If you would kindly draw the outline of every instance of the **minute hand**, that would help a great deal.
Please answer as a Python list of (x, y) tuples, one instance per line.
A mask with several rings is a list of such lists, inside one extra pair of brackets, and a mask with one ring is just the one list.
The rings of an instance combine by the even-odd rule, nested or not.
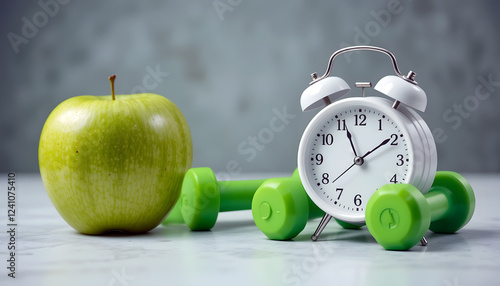
[(373, 149), (372, 150), (367, 152), (366, 154), (361, 157), (363, 159), (370, 154), (382, 146), (386, 144), (390, 141), (390, 138), (386, 139), (381, 143)]

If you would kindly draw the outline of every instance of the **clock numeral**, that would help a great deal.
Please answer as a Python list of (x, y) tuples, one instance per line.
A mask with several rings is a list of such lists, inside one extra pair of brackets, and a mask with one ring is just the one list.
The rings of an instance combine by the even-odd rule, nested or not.
[(354, 203), (356, 206), (360, 206), (362, 203), (361, 196), (362, 195), (358, 194), (354, 197)]
[(382, 119), (379, 119), (378, 122), (379, 122), (379, 126), (378, 131), (382, 131)]
[(345, 119), (341, 120), (337, 120), (337, 131), (346, 130), (346, 126)]
[(316, 165), (321, 165), (323, 162), (323, 155), (320, 153), (319, 153), (315, 156), (317, 163), (316, 161)]
[(336, 188), (336, 192), (340, 192), (337, 198), (337, 200), (339, 200), (342, 194), (343, 190), (343, 188)]
[(397, 180), (397, 176), (395, 173), (390, 180), (390, 182), (395, 184), (399, 182)]
[(398, 145), (397, 139), (398, 141), (398, 135), (396, 134), (391, 134), (391, 137), (392, 141), (390, 145)]
[(322, 145), (332, 145), (334, 140), (334, 138), (332, 134), (330, 133), (326, 134), (322, 134), (321, 137), (322, 135)]
[(399, 154), (397, 155), (398, 161), (396, 164), (398, 166), (402, 166), (404, 163), (404, 156), (401, 154)]
[(355, 126), (366, 126), (366, 122), (365, 124), (366, 119), (366, 115), (364, 114), (355, 114)]
[(329, 182), (329, 174), (327, 173), (323, 173), (322, 176), (322, 183), (324, 184), (328, 184)]

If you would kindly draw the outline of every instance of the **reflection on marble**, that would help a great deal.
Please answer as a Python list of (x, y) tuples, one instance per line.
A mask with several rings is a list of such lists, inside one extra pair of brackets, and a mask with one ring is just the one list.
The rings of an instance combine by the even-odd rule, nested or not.
[[(28, 175), (18, 174), (19, 198), (18, 266), (16, 279), (7, 278), (5, 266), (0, 267), (0, 285), (146, 285), (150, 284), (179, 285), (321, 285), (325, 283), (343, 285), (491, 285), (499, 278), (500, 262), (500, 215), (495, 204), (500, 200), (500, 193), (495, 190), (500, 183), (500, 175), (466, 175), (476, 193), (476, 212), (470, 223), (456, 234), (450, 235), (427, 233), (428, 247), (415, 246), (409, 252), (384, 251), (371, 236), (365, 227), (358, 230), (344, 230), (333, 222), (328, 226), (318, 242), (311, 242), (310, 238), (319, 220), (311, 221), (303, 232), (292, 241), (272, 241), (267, 239), (253, 223), (250, 211), (222, 213), (214, 229), (206, 232), (193, 232), (183, 225), (160, 226), (147, 234), (131, 236), (126, 235), (90, 236), (80, 234), (67, 225), (58, 214), (48, 198), (38, 175)], [(0, 261), (7, 257), (5, 234), (2, 230), (0, 245)], [(2, 197), (0, 209), (5, 210)], [(2, 218), (2, 229), (7, 222)]]

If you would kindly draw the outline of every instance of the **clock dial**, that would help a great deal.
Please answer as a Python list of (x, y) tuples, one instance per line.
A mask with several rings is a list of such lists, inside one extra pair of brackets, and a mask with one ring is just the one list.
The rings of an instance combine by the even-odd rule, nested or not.
[(392, 183), (406, 183), (412, 175), (413, 152), (409, 133), (401, 119), (394, 117), (390, 111), (372, 104), (363, 104), (361, 100), (356, 104), (331, 104), (326, 112), (322, 112), (311, 122), (303, 136), (299, 150), (299, 170), (304, 186), (312, 200), (321, 208), (328, 213), (339, 219), (355, 223), (363, 223), (366, 203), (376, 189), (385, 184)]

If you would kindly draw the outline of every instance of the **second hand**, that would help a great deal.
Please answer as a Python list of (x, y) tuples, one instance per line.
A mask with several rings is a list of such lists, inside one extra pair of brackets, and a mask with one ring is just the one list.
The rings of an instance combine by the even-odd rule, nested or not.
[(357, 164), (355, 163), (354, 163), (350, 166), (343, 172), (334, 180), (331, 182), (332, 184), (336, 181), (343, 175), (348, 171), (355, 165)]

